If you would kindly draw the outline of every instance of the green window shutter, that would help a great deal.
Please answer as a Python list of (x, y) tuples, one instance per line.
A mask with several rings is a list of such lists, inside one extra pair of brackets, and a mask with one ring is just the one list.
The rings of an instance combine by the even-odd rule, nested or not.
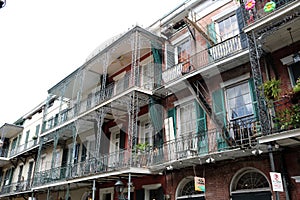
[(168, 117), (172, 117), (173, 121), (173, 124), (174, 136), (176, 139), (176, 109), (174, 108), (169, 110), (168, 111)]
[(218, 89), (212, 93), (213, 103), (213, 111), (218, 119), (220, 121), (226, 124), (226, 114), (224, 100), (224, 94), (222, 89)]
[[(207, 25), (207, 33), (209, 37), (210, 37), (212, 41), (214, 41), (215, 44), (217, 40), (216, 37), (215, 24), (213, 21), (212, 23)], [(208, 47), (212, 46), (207, 42)]]
[[(224, 123), (224, 127), (226, 124), (226, 114), (224, 100), (224, 96), (223, 89), (218, 89), (212, 93), (213, 103), (213, 111), (215, 114), (218, 120)], [(220, 132), (218, 132), (217, 135), (217, 142), (218, 150), (220, 150), (224, 149), (228, 146), (226, 142), (223, 138)]]
[(208, 142), (207, 133), (206, 118), (206, 114), (201, 106), (199, 105), (197, 101), (195, 101), (196, 115), (196, 119), (197, 135), (199, 139), (198, 144), (198, 150), (199, 154), (206, 154), (208, 151)]
[(251, 95), (253, 107), (253, 113), (256, 119), (258, 118), (258, 108), (257, 99), (255, 91), (254, 81), (252, 77), (250, 80), (249, 78), (249, 82), (248, 80)]

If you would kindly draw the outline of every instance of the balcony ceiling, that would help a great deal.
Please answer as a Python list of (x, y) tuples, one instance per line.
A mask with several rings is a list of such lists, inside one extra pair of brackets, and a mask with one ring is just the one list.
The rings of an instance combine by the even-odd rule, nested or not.
[(263, 45), (263, 48), (268, 52), (273, 52), (280, 49), (284, 47), (288, 47), (295, 51), (297, 50), (293, 49), (292, 40), (289, 31), (286, 29), (291, 28), (291, 32), (293, 39), (294, 43), (300, 40), (300, 19), (297, 19), (289, 23), (285, 24), (277, 30), (268, 35), (262, 37), (261, 41)]
[(5, 123), (0, 129), (1, 138), (3, 137), (7, 138), (11, 138), (15, 136), (23, 131), (23, 127), (12, 124)]

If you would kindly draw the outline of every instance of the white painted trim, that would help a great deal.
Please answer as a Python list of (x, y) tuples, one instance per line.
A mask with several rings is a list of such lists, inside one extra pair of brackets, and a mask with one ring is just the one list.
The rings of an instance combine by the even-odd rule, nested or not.
[(153, 184), (143, 185), (142, 188), (144, 188), (146, 190), (152, 190), (157, 189), (163, 185), (160, 183), (156, 183), (158, 184)]
[(150, 197), (150, 190), (154, 190), (159, 188), (160, 186), (161, 188), (161, 183), (156, 183), (158, 184), (154, 184), (144, 185), (141, 187), (145, 189), (144, 195), (144, 199), (149, 199)]
[(186, 33), (180, 36), (176, 39), (171, 42), (171, 45), (175, 45), (174, 46), (178, 45), (178, 43), (182, 42), (180, 41), (184, 41), (184, 40), (189, 38), (189, 32), (186, 32)]
[(237, 5), (234, 6), (229, 8), (224, 11), (223, 11), (220, 13), (216, 15), (211, 18), (213, 22), (214, 21), (218, 21), (223, 19), (228, 16), (232, 14), (234, 14), (234, 13), (238, 7)]
[(220, 83), (221, 88), (223, 88), (237, 83), (240, 82), (247, 80), (250, 78), (250, 74), (249, 72), (245, 74), (235, 78), (229, 80), (224, 82)]
[(99, 190), (99, 194), (100, 200), (103, 200), (103, 195), (106, 194), (110, 193), (111, 195), (111, 200), (113, 200), (114, 196), (114, 187), (110, 187), (106, 188), (100, 188)]
[(257, 138), (259, 143), (261, 144), (270, 142), (280, 140), (288, 139), (292, 137), (299, 137), (300, 135), (300, 130), (298, 129), (293, 129), (295, 130), (286, 131), (278, 133), (273, 134), (266, 136), (264, 136)]
[(191, 95), (191, 96), (186, 97), (182, 99), (180, 99), (174, 102), (174, 106), (177, 107), (175, 106), (179, 106), (190, 101), (194, 100), (195, 97)]

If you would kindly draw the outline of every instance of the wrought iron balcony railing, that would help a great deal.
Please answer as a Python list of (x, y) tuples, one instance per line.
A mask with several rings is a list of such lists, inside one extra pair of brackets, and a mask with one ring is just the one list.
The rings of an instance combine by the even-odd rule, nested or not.
[[(126, 91), (134, 87), (138, 87), (142, 89), (151, 90), (161, 85), (161, 78), (157, 77), (162, 75), (160, 73), (149, 76), (145, 71), (143, 75), (141, 67), (140, 69), (140, 73), (137, 73), (135, 81), (131, 79), (131, 71), (126, 72), (124, 76), (117, 81), (109, 84), (103, 90), (99, 87), (92, 90), (86, 99), (82, 99), (79, 103), (75, 103), (67, 109), (61, 111), (58, 115), (57, 119), (53, 120), (53, 119), (44, 122), (42, 131), (44, 132), (49, 130), (63, 123), (72, 119), (80, 114), (85, 112), (98, 105), (112, 99), (114, 97), (121, 94)], [(155, 67), (161, 67), (154, 63), (148, 63), (148, 70), (153, 71)]]
[[(241, 5), (245, 11), (246, 17), (245, 15), (247, 25), (250, 25), (261, 19), (270, 15), (274, 12), (280, 9), (283, 9), (288, 8), (288, 4), (289, 5), (294, 2), (295, 2), (296, 4), (297, 0), (271, 0), (273, 1), (265, 0), (259, 0), (255, 1), (255, 6), (252, 8), (248, 10), (247, 10), (245, 6), (248, 1), (249, 0), (242, 0), (244, 1), (244, 5)], [(268, 7), (268, 8), (265, 7), (269, 6)]]
[[(246, 117), (248, 118), (241, 118), (233, 120), (223, 130), (215, 129), (200, 133), (193, 133), (185, 135), (179, 137), (174, 140), (165, 142), (161, 147), (156, 148), (151, 152), (150, 165), (156, 165), (161, 164), (166, 162), (170, 162), (182, 159), (205, 156), (209, 154), (229, 150), (235, 148), (243, 148), (257, 145), (256, 137), (260, 136), (260, 126), (257, 120), (254, 118)], [(222, 136), (223, 134), (225, 138)]]
[(28, 191), (32, 190), (31, 189), (31, 180), (23, 180), (25, 181), (20, 181), (13, 183), (9, 184), (5, 184), (5, 183), (2, 185), (0, 193), (0, 196), (6, 194), (12, 194), (10, 193), (14, 194), (23, 192)]
[(10, 151), (10, 155), (9, 156), (11, 157), (20, 153), (24, 152), (33, 147), (36, 145), (37, 145), (37, 140), (31, 140), (26, 143), (21, 145), (20, 145), (17, 147), (16, 147)]
[(162, 76), (164, 83), (168, 83), (169, 81), (176, 80), (184, 75), (196, 70), (202, 69), (216, 62), (221, 59), (226, 58), (234, 54), (239, 52), (243, 49), (248, 47), (246, 40), (241, 40), (241, 35), (237, 35), (233, 37), (223, 41), (207, 49), (205, 49), (193, 55), (189, 58), (183, 62), (175, 65), (174, 66), (163, 71)]
[(78, 163), (68, 164), (64, 166), (56, 167), (41, 171), (35, 173), (34, 178), (34, 186), (36, 187), (41, 185), (48, 184), (61, 181), (63, 180), (81, 177), (87, 176), (93, 174), (110, 172), (116, 170), (124, 169), (129, 167), (130, 159), (130, 155), (128, 150), (123, 150), (116, 152), (102, 155), (97, 158), (94, 157)]

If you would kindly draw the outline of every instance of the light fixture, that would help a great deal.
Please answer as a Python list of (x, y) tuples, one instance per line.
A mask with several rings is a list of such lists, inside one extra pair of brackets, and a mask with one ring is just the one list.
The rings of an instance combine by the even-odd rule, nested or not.
[(254, 155), (259, 155), (263, 153), (263, 151), (259, 149), (254, 149), (254, 150), (250, 152)]
[(115, 184), (114, 187), (115, 185), (115, 191), (118, 193), (122, 193), (124, 190), (124, 186), (125, 186), (123, 182), (119, 179)]
[[(293, 58), (293, 62), (296, 63), (300, 61), (300, 55), (298, 51), (295, 53), (294, 52)], [(291, 39), (292, 43), (291, 44), (292, 48), (294, 46), (292, 46), (294, 42), (293, 39), (291, 31), (291, 27), (287, 28), (288, 33), (289, 32)]]
[(167, 166), (166, 169), (170, 171), (171, 170), (173, 170), (173, 166), (171, 165), (169, 166)]
[(0, 0), (0, 9), (4, 7), (6, 4), (6, 0)]
[(210, 156), (207, 160), (206, 158), (206, 163), (214, 163), (215, 161), (215, 159), (211, 157)]

